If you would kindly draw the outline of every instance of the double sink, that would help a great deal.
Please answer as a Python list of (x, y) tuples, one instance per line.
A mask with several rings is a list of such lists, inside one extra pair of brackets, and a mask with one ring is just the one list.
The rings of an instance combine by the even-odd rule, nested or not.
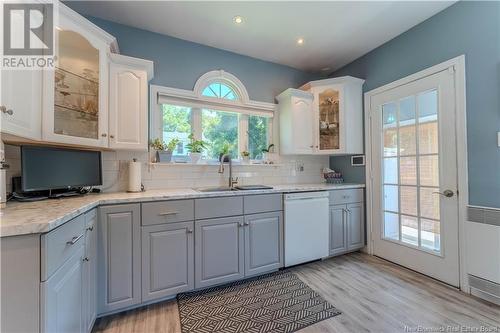
[(217, 192), (238, 191), (247, 191), (258, 190), (271, 189), (274, 187), (263, 185), (241, 185), (243, 186), (227, 187), (215, 187), (197, 188), (193, 189), (199, 192)]

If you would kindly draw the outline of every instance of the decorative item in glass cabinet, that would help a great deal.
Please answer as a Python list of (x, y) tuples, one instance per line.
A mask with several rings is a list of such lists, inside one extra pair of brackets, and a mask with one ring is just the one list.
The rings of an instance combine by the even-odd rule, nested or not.
[(319, 149), (324, 150), (339, 149), (339, 92), (338, 90), (327, 89), (319, 93)]

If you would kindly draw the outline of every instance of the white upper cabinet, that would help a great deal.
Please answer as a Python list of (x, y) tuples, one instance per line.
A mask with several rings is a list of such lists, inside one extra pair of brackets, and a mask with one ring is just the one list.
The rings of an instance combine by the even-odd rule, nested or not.
[(55, 69), (44, 71), (43, 94), (42, 135), (44, 141), (85, 146), (108, 147), (108, 55), (114, 38), (98, 28), (81, 16), (64, 6), (60, 6), (59, 22), (55, 32), (55, 52), (56, 58)]
[(20, 137), (35, 140), (41, 140), (41, 119), (42, 97), (42, 70), (2, 70), (1, 75), (0, 109), (1, 115), (1, 130), (2, 134), (9, 134)]
[(278, 112), (280, 125), (280, 154), (313, 154), (314, 150), (313, 131), (313, 96), (311, 93), (296, 89), (289, 88), (277, 97), (279, 104), (279, 108)]
[(150, 61), (129, 57), (121, 55), (111, 54), (110, 73), (110, 82), (109, 135), (109, 147), (113, 149), (142, 150), (148, 150), (148, 82), (151, 78), (153, 74), (153, 63)]
[(363, 154), (363, 127), (362, 104), (362, 87), (364, 80), (347, 76), (343, 77), (314, 81), (310, 82), (298, 89), (288, 89), (277, 97), (279, 104), (280, 130), (280, 153), (285, 154), (325, 154), (330, 155), (341, 154)]

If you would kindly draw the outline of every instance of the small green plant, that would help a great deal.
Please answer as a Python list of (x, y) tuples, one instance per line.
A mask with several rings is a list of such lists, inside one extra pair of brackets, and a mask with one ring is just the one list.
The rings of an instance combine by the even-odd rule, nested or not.
[(190, 142), (186, 145), (187, 150), (192, 153), (201, 153), (207, 147), (207, 143), (202, 140), (197, 140), (195, 139), (193, 134), (191, 133), (188, 138), (189, 138)]
[(150, 142), (150, 146), (154, 149), (158, 151), (167, 151), (172, 152), (176, 147), (180, 141), (177, 137), (172, 139), (167, 143), (164, 142), (158, 138), (156, 138)]
[(242, 157), (249, 157), (250, 156), (250, 152), (249, 152), (245, 150), (246, 151), (242, 151), (241, 154)]
[(166, 150), (172, 152), (176, 148), (180, 141), (178, 138), (172, 138), (166, 145)]
[(262, 149), (262, 152), (266, 153), (270, 153), (273, 149), (275, 145), (273, 144), (269, 144), (267, 148)]
[(222, 146), (222, 148), (220, 152), (221, 155), (224, 155), (229, 154), (232, 148), (232, 145), (227, 141), (225, 141)]
[(163, 141), (161, 141), (158, 137), (150, 142), (150, 147), (151, 147), (156, 150), (160, 151), (165, 150), (166, 146)]

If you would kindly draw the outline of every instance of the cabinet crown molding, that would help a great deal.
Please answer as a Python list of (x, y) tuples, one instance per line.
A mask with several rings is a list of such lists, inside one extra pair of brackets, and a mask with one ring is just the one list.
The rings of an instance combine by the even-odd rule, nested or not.
[(365, 81), (366, 80), (350, 76), (344, 76), (340, 77), (332, 78), (327, 79), (311, 81), (305, 84), (298, 89), (302, 90), (306, 90), (306, 91), (313, 87), (320, 86), (330, 85), (335, 84), (343, 84), (354, 83), (362, 85)]

